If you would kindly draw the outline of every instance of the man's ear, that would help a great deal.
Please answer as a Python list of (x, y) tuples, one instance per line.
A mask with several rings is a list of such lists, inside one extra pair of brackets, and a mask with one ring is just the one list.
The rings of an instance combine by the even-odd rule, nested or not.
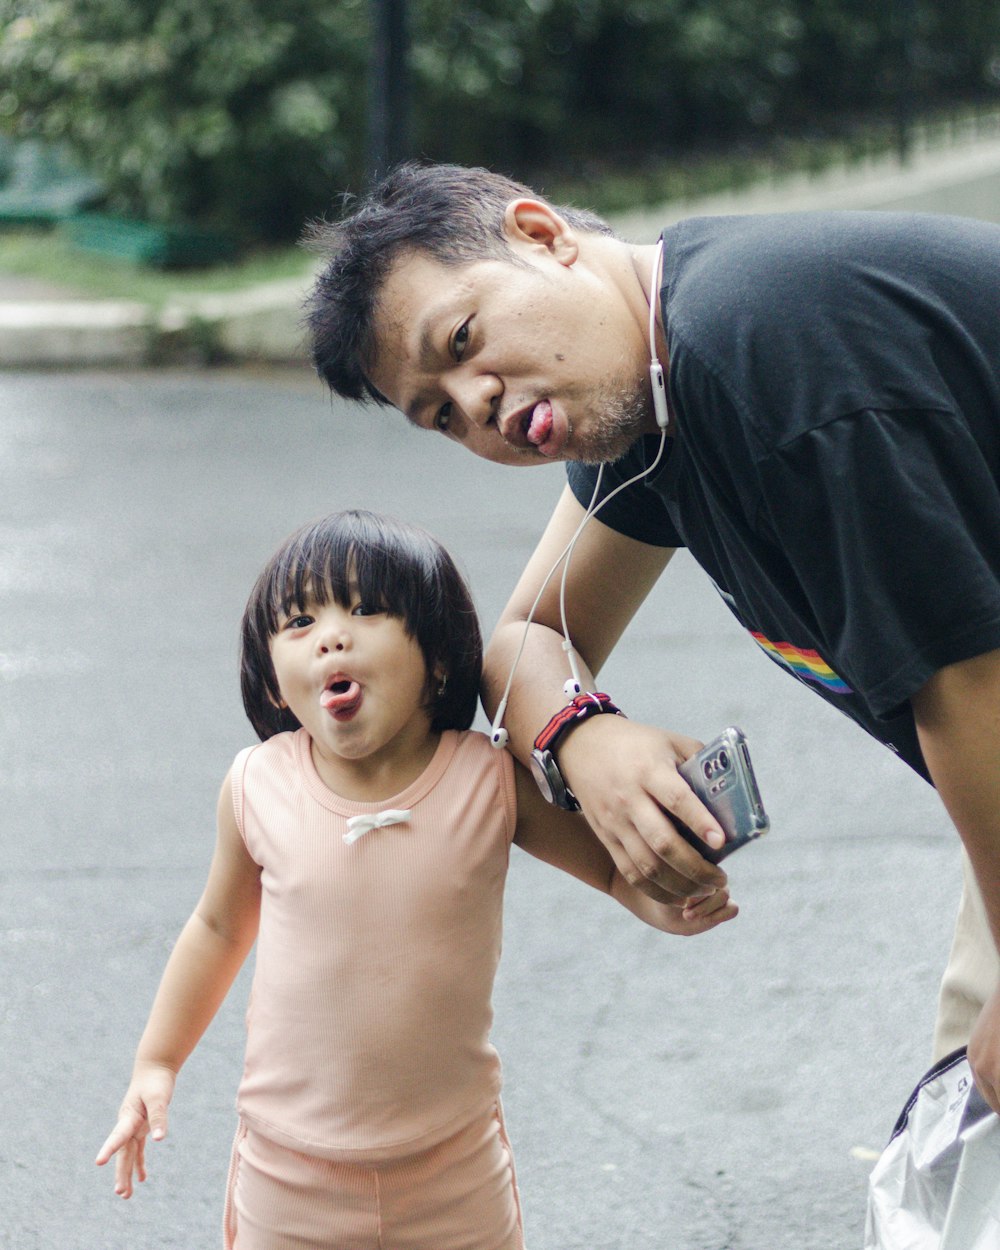
[(542, 248), (562, 264), (571, 265), (576, 260), (579, 248), (575, 233), (565, 220), (545, 201), (528, 198), (518, 198), (508, 203), (504, 215), (504, 232), (512, 247)]

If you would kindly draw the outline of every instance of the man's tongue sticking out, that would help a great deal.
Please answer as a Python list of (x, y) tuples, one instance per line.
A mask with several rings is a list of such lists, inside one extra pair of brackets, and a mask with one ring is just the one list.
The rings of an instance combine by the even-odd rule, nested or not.
[(533, 445), (541, 449), (551, 435), (553, 420), (551, 404), (545, 399), (537, 403), (532, 412), (527, 434), (528, 441)]

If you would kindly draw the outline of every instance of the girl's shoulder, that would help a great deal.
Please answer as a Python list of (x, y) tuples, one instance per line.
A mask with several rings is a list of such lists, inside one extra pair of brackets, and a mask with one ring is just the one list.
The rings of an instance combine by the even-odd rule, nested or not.
[(233, 768), (242, 767), (252, 758), (256, 764), (265, 764), (272, 761), (295, 758), (298, 752), (298, 739), (305, 733), (303, 729), (278, 733), (265, 740), (254, 743), (243, 748), (236, 755)]
[(503, 822), (508, 843), (512, 840), (516, 829), (518, 803), (515, 782), (515, 759), (506, 749), (495, 747), (489, 736), (478, 730), (446, 731), (454, 735), (455, 745), (449, 771), (463, 791), (477, 793)]
[(471, 729), (462, 731), (450, 731), (455, 737), (455, 755), (462, 757), (463, 762), (477, 762), (485, 769), (496, 769), (502, 772), (513, 772), (513, 758), (506, 750), (495, 747), (488, 735), (478, 730)]
[(251, 781), (276, 775), (287, 778), (301, 769), (302, 743), (299, 739), (306, 734), (304, 730), (296, 730), (279, 733), (263, 741), (249, 745), (238, 752), (230, 769), (230, 775), (234, 796), (239, 795), (247, 781)]

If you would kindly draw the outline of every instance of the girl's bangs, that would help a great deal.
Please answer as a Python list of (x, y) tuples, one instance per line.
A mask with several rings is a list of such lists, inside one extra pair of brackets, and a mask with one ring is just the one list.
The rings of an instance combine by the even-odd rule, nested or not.
[(410, 597), (406, 592), (409, 579), (383, 544), (360, 541), (355, 535), (314, 532), (290, 549), (274, 569), (267, 593), (269, 633), (276, 632), (280, 619), (294, 609), (302, 611), (310, 600), (322, 605), (332, 600), (346, 609), (356, 597), (362, 602), (387, 610), (394, 615), (410, 618)]

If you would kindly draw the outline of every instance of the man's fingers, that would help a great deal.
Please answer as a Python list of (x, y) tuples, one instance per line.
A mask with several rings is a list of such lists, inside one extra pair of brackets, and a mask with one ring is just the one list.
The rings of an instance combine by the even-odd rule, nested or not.
[(711, 848), (718, 850), (725, 844), (725, 836), (716, 819), (679, 774), (672, 770), (662, 776), (656, 794), (668, 816), (680, 822)]
[(967, 1050), (968, 1060), (978, 1088), (994, 1112), (1000, 1113), (1000, 988), (987, 1000), (973, 1028)]
[[(671, 818), (672, 812), (667, 812), (650, 800), (637, 814), (627, 840), (623, 840), (626, 849), (642, 876), (670, 891), (688, 897), (704, 897), (726, 886), (727, 878), (723, 870), (705, 859), (678, 832)], [(694, 805), (701, 806), (691, 793)]]
[(988, 1056), (986, 1064), (982, 1063), (974, 1045), (970, 1044), (967, 1054), (976, 1084), (980, 1092), (993, 1111), (1000, 1114), (1000, 1078), (995, 1075)]
[(972, 1065), (975, 1082), (980, 1092), (993, 1111), (1000, 1114), (1000, 1091), (994, 1085), (984, 1072), (979, 1071)]

